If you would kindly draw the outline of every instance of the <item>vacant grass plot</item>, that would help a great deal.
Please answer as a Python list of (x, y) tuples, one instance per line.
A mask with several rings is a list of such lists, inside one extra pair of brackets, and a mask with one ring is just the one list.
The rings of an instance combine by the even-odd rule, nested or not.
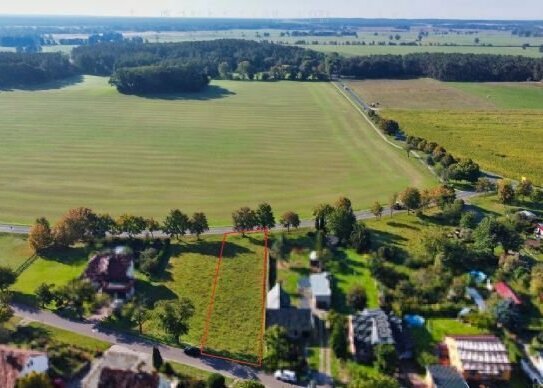
[(152, 98), (121, 95), (108, 85), (106, 78), (85, 77), (83, 82), (57, 89), (5, 92), (0, 93), (0, 164), (0, 221), (31, 223), (37, 216), (58, 217), (70, 207), (85, 206), (115, 215), (126, 212), (161, 218), (172, 208), (178, 207), (187, 212), (206, 211), (212, 224), (229, 224), (232, 210), (244, 205), (254, 206), (261, 201), (269, 201), (278, 213), (293, 209), (306, 218), (315, 204), (332, 201), (340, 194), (350, 197), (357, 208), (367, 207), (376, 200), (386, 200), (391, 193), (409, 185), (425, 185), (433, 179), (420, 163), (408, 162), (403, 152), (392, 149), (373, 131), (344, 97), (331, 84), (289, 82), (267, 83), (235, 82), (214, 82), (206, 92), (195, 95), (174, 95)]
[(543, 184), (543, 172), (541, 168), (543, 161), (543, 142), (539, 141), (543, 130), (543, 87), (536, 83), (445, 83), (433, 80), (420, 79), (418, 80), (392, 80), (355, 82), (349, 83), (356, 92), (369, 102), (379, 102), (383, 115), (398, 120), (408, 134), (422, 137), (441, 144), (456, 156), (473, 158), (485, 169), (516, 179), (526, 175), (539, 184)]
[(265, 284), (267, 268), (267, 257), (265, 237), (261, 234), (252, 234), (247, 237), (228, 236), (222, 250), (222, 258), (216, 280), (215, 294), (210, 302), (211, 310), (208, 310), (207, 322), (202, 342), (204, 350), (238, 360), (258, 363), (262, 354), (263, 316)]
[[(247, 238), (233, 237), (228, 239), (228, 245), (225, 249), (213, 312), (212, 321), (207, 340), (207, 351), (233, 355), (255, 362), (258, 355), (261, 320), (263, 249), (263, 236), (253, 236)], [(203, 335), (222, 238), (222, 236), (208, 236), (199, 241), (191, 238), (178, 246), (173, 246), (179, 253), (172, 257), (163, 281), (150, 282), (141, 280), (136, 286), (136, 290), (152, 300), (188, 297), (195, 306), (195, 313), (189, 323), (191, 331), (180, 340), (199, 346)], [(145, 324), (144, 333), (153, 337), (171, 342), (171, 338), (166, 336), (156, 320), (150, 320)]]

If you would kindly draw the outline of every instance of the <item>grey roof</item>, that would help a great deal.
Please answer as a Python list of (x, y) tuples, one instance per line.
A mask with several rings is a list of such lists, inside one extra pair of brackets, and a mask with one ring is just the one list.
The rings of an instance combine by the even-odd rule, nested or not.
[(353, 319), (353, 328), (356, 342), (365, 343), (369, 345), (388, 344), (393, 344), (395, 343), (388, 317), (385, 312), (380, 309), (365, 309), (364, 311), (356, 315)]
[(286, 308), (290, 307), (290, 298), (288, 294), (283, 290), (280, 283), (276, 283), (274, 287), (268, 292), (267, 297), (267, 301), (266, 305), (267, 309), (275, 309)]
[(427, 367), (427, 371), (431, 376), (436, 388), (467, 388), (468, 385), (461, 375), (453, 368), (448, 366), (438, 365), (431, 365)]
[(330, 279), (330, 274), (327, 272), (322, 272), (322, 273), (310, 275), (310, 282), (313, 296), (331, 296)]
[(375, 345), (389, 344), (394, 345), (401, 359), (412, 357), (413, 345), (409, 331), (404, 327), (401, 319), (393, 314), (386, 314), (382, 309), (366, 309), (352, 317), (353, 335), (353, 340), (356, 350), (358, 356), (371, 353)]
[(290, 332), (296, 331), (299, 333), (312, 330), (311, 309), (300, 309), (291, 307), (289, 308), (284, 308), (277, 310), (266, 310), (266, 326), (268, 327), (276, 325), (283, 327)]

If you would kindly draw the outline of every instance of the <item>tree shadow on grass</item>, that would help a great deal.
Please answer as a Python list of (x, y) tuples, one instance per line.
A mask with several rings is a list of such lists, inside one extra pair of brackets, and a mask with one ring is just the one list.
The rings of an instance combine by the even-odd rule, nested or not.
[(30, 91), (41, 91), (50, 90), (61, 89), (84, 82), (84, 76), (80, 75), (70, 77), (51, 81), (43, 83), (30, 86), (19, 86), (11, 88), (0, 88), (0, 92)]
[(45, 341), (50, 340), (51, 336), (50, 332), (44, 328), (40, 327), (26, 326), (18, 326), (14, 332), (10, 336), (10, 341), (18, 345), (26, 345), (31, 342), (36, 340)]
[(178, 296), (170, 289), (163, 285), (156, 285), (147, 280), (137, 279), (135, 286), (136, 294), (143, 296), (147, 300), (149, 304), (153, 304), (157, 301), (162, 300), (172, 300), (177, 299)]
[(413, 230), (418, 231), (420, 230), (420, 228), (407, 224), (399, 222), (394, 221), (390, 221), (386, 223), (388, 225), (395, 228), (401, 228)]
[(86, 246), (82, 246), (78, 247), (56, 248), (51, 248), (46, 251), (42, 253), (40, 257), (45, 260), (55, 261), (66, 264), (78, 264), (84, 261), (87, 261), (90, 253), (92, 252), (92, 249)]
[(225, 88), (215, 85), (211, 85), (202, 91), (193, 93), (180, 93), (148, 94), (140, 94), (135, 96), (142, 98), (156, 100), (179, 101), (185, 101), (183, 100), (192, 101), (207, 101), (212, 100), (219, 99), (235, 95), (237, 94)]
[[(209, 256), (213, 258), (218, 258), (220, 254), (222, 246), (222, 241), (215, 241), (202, 240), (183, 245), (177, 244), (172, 244), (172, 257), (178, 256), (181, 260), (184, 254), (189, 253), (202, 254), (200, 255)], [(227, 240), (226, 241), (223, 251), (223, 257), (234, 257), (241, 254), (253, 252), (249, 249)]]

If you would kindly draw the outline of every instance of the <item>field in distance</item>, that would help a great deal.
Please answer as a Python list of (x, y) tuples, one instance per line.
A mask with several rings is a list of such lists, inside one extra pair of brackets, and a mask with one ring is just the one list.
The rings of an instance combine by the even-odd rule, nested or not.
[(469, 157), (479, 162), (484, 169), (515, 179), (527, 176), (539, 184), (543, 184), (543, 142), (537, 140), (542, 136), (543, 108), (543, 85), (535, 83), (447, 83), (426, 79), (416, 80), (388, 80), (354, 81), (349, 84), (363, 99), (370, 103), (378, 102), (382, 115), (398, 120), (408, 134), (422, 137), (440, 144), (459, 157)]
[(30, 223), (38, 216), (57, 218), (70, 207), (85, 206), (116, 216), (125, 212), (161, 219), (172, 208), (178, 207), (189, 213), (196, 211), (206, 211), (212, 224), (230, 224), (231, 211), (243, 205), (255, 206), (262, 201), (270, 202), (278, 214), (287, 210), (297, 211), (308, 218), (314, 205), (345, 195), (350, 197), (357, 208), (365, 208), (376, 200), (386, 201), (392, 192), (401, 190), (408, 185), (431, 185), (435, 181), (421, 164), (407, 159), (403, 152), (390, 147), (373, 131), (354, 108), (330, 83), (291, 83), (214, 82), (206, 92), (195, 95), (177, 95), (146, 98), (122, 95), (109, 85), (106, 78), (85, 77), (82, 82), (33, 91), (12, 91), (0, 93), (0, 161), (3, 167), (0, 172), (0, 221)]

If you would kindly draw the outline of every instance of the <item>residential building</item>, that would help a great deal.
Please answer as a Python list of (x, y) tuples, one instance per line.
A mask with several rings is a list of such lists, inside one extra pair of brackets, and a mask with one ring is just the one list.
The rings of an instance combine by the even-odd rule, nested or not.
[(449, 366), (439, 365), (430, 365), (426, 367), (426, 376), (425, 380), (428, 388), (469, 388), (469, 386), (463, 377), (459, 374), (457, 370)]
[(497, 294), (503, 299), (508, 299), (512, 300), (514, 304), (518, 306), (522, 305), (522, 301), (517, 295), (510, 287), (507, 283), (503, 282), (499, 282), (494, 285), (494, 288)]
[(327, 272), (323, 272), (318, 274), (313, 274), (309, 277), (311, 289), (312, 297), (312, 302), (315, 308), (325, 310), (331, 308), (332, 297), (332, 293), (330, 283), (331, 275)]
[(405, 328), (401, 319), (393, 314), (388, 314), (380, 309), (366, 309), (361, 312), (351, 317), (349, 321), (349, 335), (351, 348), (351, 352), (358, 362), (369, 362), (373, 359), (375, 346), (386, 344), (394, 345), (400, 359), (408, 359), (413, 357), (413, 345), (407, 328)]
[(47, 354), (43, 352), (0, 345), (0, 387), (5, 388), (11, 388), (15, 387), (17, 379), (34, 372), (39, 373), (45, 373), (49, 368), (49, 360)]
[(168, 388), (175, 387), (175, 384), (156, 373), (152, 365), (152, 358), (150, 354), (143, 353), (134, 351), (128, 348), (118, 345), (114, 345), (105, 352), (102, 357), (93, 362), (91, 369), (81, 382), (82, 388), (103, 388), (107, 387), (122, 388)]
[(91, 258), (82, 277), (90, 280), (97, 290), (107, 293), (116, 299), (130, 299), (134, 294), (134, 284), (135, 284), (133, 255), (128, 248), (118, 247), (112, 252), (99, 253)]
[(447, 336), (444, 341), (448, 353), (450, 365), (456, 369), (466, 380), (477, 381), (509, 381), (511, 377), (511, 364), (509, 360), (507, 351), (503, 343), (496, 337), (492, 335), (468, 335), (464, 336)]
[(267, 293), (266, 318), (266, 326), (269, 327), (276, 325), (286, 328), (289, 338), (296, 340), (302, 338), (307, 338), (311, 336), (313, 329), (313, 318), (310, 308), (298, 308), (291, 306), (290, 297), (283, 289), (279, 282)]

